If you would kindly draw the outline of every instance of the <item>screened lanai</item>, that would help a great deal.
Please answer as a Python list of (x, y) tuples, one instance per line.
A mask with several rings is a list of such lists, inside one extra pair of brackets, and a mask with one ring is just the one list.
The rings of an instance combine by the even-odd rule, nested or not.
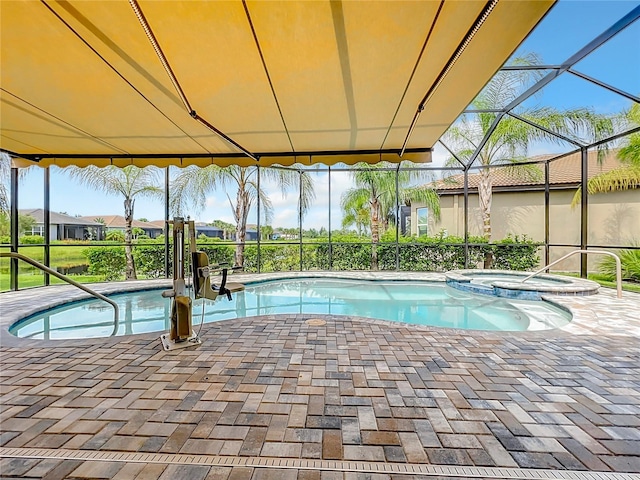
[[(537, 192), (526, 207), (535, 218), (536, 231), (528, 237), (539, 244), (541, 266), (572, 249), (602, 248), (621, 250), (637, 248), (637, 189), (632, 188), (617, 202), (627, 206), (615, 225), (602, 225), (607, 211), (589, 215), (590, 197), (596, 205), (602, 197), (589, 194), (588, 180), (603, 170), (603, 159), (625, 146), (640, 128), (629, 112), (638, 102), (638, 74), (634, 58), (640, 8), (631, 2), (613, 2), (605, 13), (589, 5), (580, 17), (571, 2), (475, 2), (464, 6), (446, 2), (376, 3), (367, 7), (353, 3), (273, 4), (234, 2), (185, 6), (135, 1), (116, 3), (3, 2), (2, 23), (2, 150), (12, 158), (11, 180), (6, 182), (11, 206), (10, 239), (2, 250), (33, 253), (47, 265), (52, 265), (51, 212), (57, 188), (51, 184), (64, 185), (65, 166), (153, 166), (158, 168), (158, 186), (165, 188), (164, 201), (157, 201), (152, 220), (169, 220), (174, 213), (170, 204), (172, 181), (185, 166), (240, 165), (260, 184), (270, 185), (264, 169), (295, 169), (320, 191), (306, 211), (296, 197), (303, 191), (303, 180), (291, 185), (282, 203), (276, 200), (275, 217), (288, 219), (285, 229), (264, 216), (270, 207), (258, 196), (250, 213), (250, 236), (256, 247), (250, 271), (371, 269), (371, 265), (337, 263), (342, 251), (355, 246), (340, 235), (346, 217), (339, 200), (352, 185), (354, 172), (372, 165), (392, 176), (413, 173), (428, 188), (448, 179), (457, 181), (458, 198), (441, 191), (441, 202), (456, 202), (456, 219), (444, 208), (445, 219), (436, 221), (430, 211), (425, 220), (430, 234), (463, 238), (465, 268), (478, 264), (477, 246), (483, 233), (476, 177), (484, 171), (508, 172), (510, 160), (537, 166), (532, 178), (494, 188), (519, 191), (521, 197)], [(378, 240), (385, 254), (379, 268), (391, 270), (416, 269), (403, 260), (404, 238), (419, 233), (421, 202), (404, 200), (398, 180), (390, 182), (388, 195), (394, 198), (387, 235)], [(611, 118), (607, 128), (592, 131), (580, 125), (570, 134), (539, 122), (534, 113), (547, 109), (580, 109)], [(509, 121), (544, 133), (511, 159), (485, 163), (484, 156)], [(583, 191), (577, 205), (566, 211), (572, 234), (554, 223), (553, 194), (563, 188)], [(18, 222), (20, 208), (43, 208), (44, 222), (36, 227), (44, 242), (24, 245)], [(306, 255), (310, 231), (326, 231), (328, 250), (323, 261), (311, 264)], [(480, 104), (491, 87), (514, 74), (518, 80), (486, 109)], [(450, 132), (489, 121), (470, 145), (461, 145)], [(508, 219), (499, 238), (520, 232), (527, 221)], [(268, 262), (275, 249), (286, 249), (291, 258), (286, 266)], [(219, 195), (215, 214), (230, 220), (227, 197)], [(10, 287), (17, 289), (20, 265), (11, 261)], [(117, 203), (108, 211), (82, 212), (87, 217), (121, 213)], [(569, 266), (586, 276), (589, 265), (585, 255), (579, 265)], [(169, 269), (169, 238), (165, 235), (165, 275)], [(27, 187), (19, 180), (21, 168), (30, 166), (24, 175), (31, 178)], [(597, 234), (618, 228), (619, 236)], [(204, 22), (214, 22), (217, 28), (204, 28)]]
[[(0, 0), (0, 346), (0, 478), (74, 478), (229, 480), (397, 480), (435, 478), (634, 480), (640, 477), (639, 279), (629, 279), (620, 293), (600, 262), (611, 252), (632, 261), (640, 251), (640, 185), (636, 152), (640, 137), (640, 4), (636, 1), (339, 1), (162, 1)], [(578, 254), (554, 266), (549, 280), (589, 286), (590, 290), (555, 291), (536, 299), (506, 298), (448, 285), (462, 270), (524, 277), (576, 250), (605, 251), (601, 256)], [(230, 297), (196, 298), (196, 274), (220, 285), (219, 264), (242, 265), (230, 278), (247, 287)], [(179, 218), (193, 219), (197, 246), (190, 274), (176, 275)], [(87, 293), (6, 254), (23, 254), (118, 304), (89, 300)], [(181, 349), (163, 348), (179, 317), (193, 327)], [(194, 308), (175, 315), (178, 293), (186, 293)], [(318, 308), (321, 288), (328, 292), (328, 310)], [(192, 268), (203, 251), (212, 267)], [(255, 289), (282, 288), (254, 300)], [(342, 307), (350, 296), (366, 308)], [(521, 328), (500, 328), (505, 317)], [(138, 276), (130, 275), (129, 250)]]

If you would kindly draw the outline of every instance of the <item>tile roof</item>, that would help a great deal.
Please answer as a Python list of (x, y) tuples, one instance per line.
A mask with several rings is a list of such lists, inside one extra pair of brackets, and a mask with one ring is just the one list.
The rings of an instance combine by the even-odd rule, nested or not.
[[(125, 228), (126, 224), (124, 217), (120, 215), (95, 215), (91, 216), (85, 216), (81, 218), (93, 221), (100, 219), (104, 220), (104, 225), (108, 228)], [(145, 222), (134, 219), (131, 226), (144, 229), (160, 229), (164, 228), (149, 222)]]
[[(537, 170), (537, 172), (527, 174), (521, 170), (513, 168), (491, 168), (492, 184), (494, 188), (507, 187), (525, 187), (544, 186), (544, 165), (540, 164), (531, 166)], [(573, 154), (550, 162), (550, 185), (568, 188), (574, 187), (581, 182), (581, 162), (579, 153)], [(617, 157), (615, 151), (609, 152), (602, 162), (598, 162), (596, 151), (590, 151), (588, 158), (588, 177), (591, 178), (596, 175), (621, 167), (621, 163)], [(441, 193), (453, 190), (457, 191), (463, 188), (464, 177), (461, 173), (443, 180), (439, 180), (431, 184)], [(480, 178), (480, 173), (469, 174), (468, 181), (469, 189), (477, 189)], [(554, 157), (556, 155), (542, 155), (529, 159), (533, 161), (543, 161)], [(527, 190), (527, 188), (521, 188), (518, 190)]]
[[(97, 226), (102, 225), (92, 220), (89, 220), (85, 217), (76, 217), (61, 213), (51, 211), (50, 214), (50, 223), (53, 224), (76, 225)], [(44, 209), (19, 209), (19, 214), (28, 215), (34, 218), (37, 223), (44, 223)]]

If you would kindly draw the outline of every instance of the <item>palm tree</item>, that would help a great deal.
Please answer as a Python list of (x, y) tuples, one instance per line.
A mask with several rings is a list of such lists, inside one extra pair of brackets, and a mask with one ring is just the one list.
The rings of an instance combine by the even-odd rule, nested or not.
[(68, 175), (91, 188), (110, 194), (118, 194), (124, 197), (125, 239), (125, 251), (126, 263), (125, 278), (128, 280), (137, 278), (132, 251), (132, 225), (136, 198), (145, 196), (149, 197), (162, 198), (164, 190), (157, 186), (161, 184), (155, 168), (139, 168), (131, 165), (123, 168), (112, 166), (101, 168), (94, 166), (89, 166), (84, 168), (74, 167), (68, 167)]
[(8, 213), (10, 208), (10, 203), (9, 194), (8, 190), (7, 185), (9, 181), (11, 168), (11, 159), (8, 155), (0, 151), (0, 213)]
[(342, 228), (346, 229), (355, 224), (356, 230), (358, 235), (366, 234), (371, 222), (370, 211), (368, 204), (368, 198), (362, 198), (362, 197), (350, 199), (343, 197), (341, 204), (341, 207), (343, 211)]
[[(12, 161), (10, 156), (4, 152), (0, 152), (0, 214), (9, 214), (10, 210), (10, 201), (9, 184), (12, 165)], [(18, 175), (19, 179), (24, 177), (24, 173), (32, 167), (27, 167), (18, 169)]]
[(184, 211), (188, 204), (193, 204), (196, 209), (204, 208), (206, 194), (220, 187), (232, 186), (237, 189), (235, 204), (227, 194), (236, 224), (236, 249), (234, 262), (236, 266), (242, 266), (244, 262), (244, 247), (248, 214), (251, 208), (259, 197), (262, 211), (266, 223), (270, 221), (273, 208), (270, 200), (262, 187), (258, 189), (258, 170), (262, 180), (272, 181), (278, 185), (283, 194), (291, 187), (300, 187), (299, 182), (302, 182), (301, 194), (299, 195), (298, 208), (303, 214), (307, 211), (315, 195), (312, 182), (309, 176), (300, 171), (294, 169), (274, 168), (266, 168), (231, 166), (222, 168), (214, 165), (203, 168), (195, 167), (187, 167), (173, 180), (171, 189), (172, 193), (172, 210), (178, 214)]
[[(627, 190), (633, 188), (640, 186), (640, 133), (629, 134), (627, 143), (619, 150), (617, 155), (621, 162), (621, 167), (601, 174), (596, 175), (589, 179), (587, 185), (587, 190), (589, 194), (593, 194)], [(634, 104), (624, 115), (626, 125), (634, 127), (640, 125), (640, 104)], [(571, 206), (575, 207), (581, 202), (581, 187), (579, 187), (574, 196)]]
[[(485, 88), (470, 105), (470, 109), (486, 111), (483, 113), (464, 115), (459, 122), (448, 130), (443, 139), (446, 143), (456, 151), (456, 156), (466, 162), (475, 151), (499, 114), (494, 111), (508, 104), (520, 94), (522, 87), (541, 77), (542, 73), (537, 70), (516, 70), (503, 72), (493, 78)], [(507, 115), (501, 120), (488, 140), (479, 153), (476, 160), (483, 167), (494, 165), (508, 165), (515, 166), (527, 158), (527, 149), (532, 142), (541, 140), (561, 144), (565, 143), (559, 137)], [(577, 134), (590, 139), (602, 138), (613, 132), (613, 123), (611, 118), (599, 115), (589, 109), (558, 110), (550, 107), (524, 109), (519, 111), (518, 115), (553, 132), (570, 137)], [(492, 179), (489, 168), (482, 168), (479, 174), (478, 194), (483, 226), (483, 236), (489, 241), (491, 236)], [(525, 57), (515, 59), (514, 64), (523, 66), (539, 64), (539, 58), (534, 54), (530, 54)], [(525, 176), (540, 176), (540, 170), (534, 166), (517, 166), (519, 173)], [(455, 159), (449, 159), (449, 164), (455, 164)]]
[(398, 198), (400, 204), (407, 204), (412, 201), (423, 202), (430, 208), (435, 217), (439, 219), (440, 207), (438, 195), (433, 189), (422, 186), (411, 186), (411, 182), (422, 182), (426, 181), (424, 172), (410, 170), (394, 169), (389, 170), (389, 163), (383, 162), (376, 165), (357, 166), (359, 170), (355, 170), (351, 173), (356, 186), (344, 192), (340, 201), (344, 212), (357, 211), (366, 205), (369, 210), (369, 224), (373, 246), (371, 266), (373, 270), (378, 270), (377, 247), (380, 238), (381, 228), (384, 224), (389, 213), (395, 209), (396, 199), (396, 174), (397, 172)]
[(223, 232), (223, 240), (226, 240), (230, 238), (230, 234), (235, 230), (235, 226), (234, 225), (227, 222), (225, 222), (221, 220), (214, 220), (212, 224), (214, 226), (222, 230)]

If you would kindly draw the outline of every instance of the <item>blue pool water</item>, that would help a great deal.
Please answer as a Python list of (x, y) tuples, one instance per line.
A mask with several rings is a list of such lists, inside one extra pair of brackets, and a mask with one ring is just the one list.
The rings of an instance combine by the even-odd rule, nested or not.
[[(567, 324), (571, 318), (569, 313), (545, 302), (494, 298), (459, 291), (440, 283), (392, 281), (366, 281), (312, 278), (308, 279), (282, 280), (248, 284), (245, 291), (234, 294), (232, 302), (220, 297), (216, 302), (196, 300), (193, 307), (193, 324), (200, 324), (204, 303), (204, 323), (243, 317), (272, 314), (330, 314), (359, 316), (391, 321), (433, 326), (483, 330), (521, 331), (557, 328)], [(104, 337), (111, 335), (113, 328), (113, 308), (99, 300), (85, 300), (45, 311), (22, 320), (11, 327), (10, 332), (17, 336), (44, 339), (58, 339)], [(120, 307), (120, 323), (118, 335), (168, 331), (170, 299), (161, 298), (160, 289), (111, 295)]]

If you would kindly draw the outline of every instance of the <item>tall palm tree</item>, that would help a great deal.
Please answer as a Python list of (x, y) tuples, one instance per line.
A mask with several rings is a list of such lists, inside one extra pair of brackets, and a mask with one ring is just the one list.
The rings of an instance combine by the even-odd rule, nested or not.
[(11, 167), (11, 159), (8, 155), (3, 152), (0, 152), (0, 213), (8, 213), (10, 208), (10, 202), (8, 189), (7, 187), (9, 182)]
[(355, 186), (342, 194), (341, 205), (345, 212), (356, 211), (364, 205), (368, 205), (370, 217), (369, 222), (373, 247), (372, 254), (371, 269), (378, 270), (377, 248), (384, 220), (389, 213), (394, 210), (396, 199), (396, 171), (398, 176), (398, 199), (400, 204), (406, 204), (412, 201), (425, 203), (438, 219), (440, 214), (440, 207), (438, 195), (433, 189), (422, 186), (413, 186), (412, 183), (422, 182), (426, 180), (424, 172), (409, 170), (388, 170), (390, 164), (383, 162), (376, 165), (357, 165), (358, 170), (351, 171)]
[[(633, 188), (640, 186), (640, 133), (635, 133), (628, 136), (626, 145), (619, 149), (617, 154), (622, 164), (619, 168), (593, 176), (587, 183), (587, 190), (589, 194), (593, 194), (627, 190)], [(640, 125), (640, 104), (634, 104), (624, 115), (624, 123), (631, 127), (636, 127)], [(581, 187), (579, 187), (574, 196), (572, 203), (573, 208), (581, 202)]]
[(212, 224), (214, 226), (221, 229), (223, 232), (223, 240), (226, 240), (230, 238), (230, 234), (235, 230), (235, 226), (227, 222), (225, 222), (221, 220), (214, 220)]
[(204, 208), (207, 194), (219, 188), (230, 186), (237, 189), (235, 204), (227, 194), (236, 224), (236, 249), (234, 262), (236, 266), (242, 266), (244, 262), (244, 248), (248, 215), (252, 206), (260, 197), (261, 211), (265, 221), (269, 222), (273, 210), (272, 204), (263, 187), (258, 188), (258, 170), (262, 180), (272, 181), (278, 185), (284, 195), (289, 188), (299, 187), (302, 181), (298, 203), (298, 209), (304, 214), (308, 209), (315, 196), (313, 184), (309, 176), (300, 171), (294, 169), (274, 168), (264, 168), (231, 166), (222, 168), (214, 165), (205, 168), (193, 167), (187, 167), (173, 180), (171, 189), (172, 195), (172, 208), (174, 212), (181, 213), (191, 204), (197, 209)]
[(341, 204), (341, 207), (343, 211), (342, 226), (343, 229), (348, 228), (354, 224), (358, 235), (366, 234), (371, 222), (369, 205), (368, 207), (369, 198), (364, 196), (360, 196), (356, 198), (349, 198), (343, 197)]
[(140, 168), (131, 165), (123, 168), (112, 166), (101, 168), (94, 166), (89, 166), (84, 168), (74, 167), (68, 167), (67, 172), (71, 178), (75, 179), (89, 187), (110, 194), (118, 194), (124, 197), (125, 238), (125, 249), (126, 265), (125, 276), (127, 280), (137, 278), (132, 250), (132, 240), (133, 232), (132, 225), (134, 213), (135, 199), (139, 197), (151, 197), (161, 199), (165, 190), (157, 186), (162, 183), (159, 178), (157, 169), (152, 167)]
[[(12, 165), (12, 161), (10, 156), (4, 152), (0, 152), (0, 214), (9, 214), (10, 208), (10, 189), (9, 184)], [(18, 169), (18, 175), (19, 179), (24, 178), (25, 173), (32, 167), (27, 167)]]
[[(493, 78), (485, 88), (470, 105), (470, 109), (481, 110), (485, 113), (469, 114), (462, 117), (459, 122), (450, 128), (442, 139), (456, 151), (456, 156), (465, 161), (470, 159), (498, 115), (495, 111), (507, 105), (521, 93), (522, 87), (541, 77), (542, 72), (535, 70), (504, 71)], [(559, 137), (521, 121), (506, 114), (499, 123), (491, 136), (479, 153), (476, 160), (480, 166), (503, 165), (515, 166), (527, 158), (527, 151), (530, 144), (535, 141), (546, 141), (558, 144), (565, 143)], [(549, 107), (520, 109), (518, 115), (553, 132), (570, 137), (578, 134), (581, 138), (596, 139), (605, 137), (613, 132), (613, 123), (612, 119), (585, 108), (565, 110), (560, 110)], [(479, 173), (478, 194), (483, 226), (483, 236), (489, 241), (491, 236), (492, 179), (489, 168), (482, 168)], [(513, 64), (525, 66), (539, 64), (539, 59), (534, 53), (514, 60)], [(535, 168), (519, 166), (518, 171), (522, 176), (540, 176), (540, 170)], [(448, 163), (453, 165), (456, 161), (451, 159)]]

